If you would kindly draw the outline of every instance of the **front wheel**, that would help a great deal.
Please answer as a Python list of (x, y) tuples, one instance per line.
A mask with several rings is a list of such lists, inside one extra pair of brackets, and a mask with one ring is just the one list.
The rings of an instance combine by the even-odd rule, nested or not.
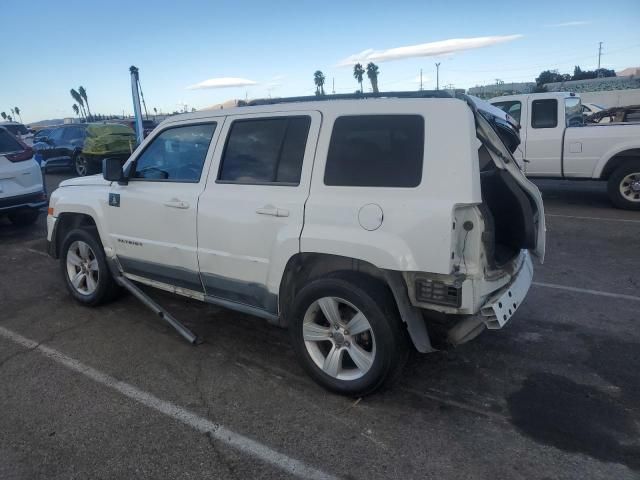
[(75, 156), (73, 161), (73, 165), (75, 172), (78, 176), (86, 176), (90, 174), (90, 164), (86, 157), (80, 153)]
[(624, 163), (615, 170), (608, 179), (608, 192), (610, 199), (615, 206), (622, 209), (633, 210), (640, 210), (640, 160), (631, 160)]
[(289, 325), (293, 347), (304, 368), (317, 383), (334, 392), (355, 396), (367, 395), (397, 378), (408, 357), (409, 349), (406, 333), (391, 294), (386, 287), (374, 280), (361, 275), (347, 273), (343, 275), (315, 280), (303, 288), (295, 298)]

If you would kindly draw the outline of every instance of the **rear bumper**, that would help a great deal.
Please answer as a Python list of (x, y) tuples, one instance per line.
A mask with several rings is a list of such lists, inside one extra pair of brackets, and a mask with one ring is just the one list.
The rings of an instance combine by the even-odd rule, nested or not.
[(34, 193), (4, 198), (0, 198), (0, 213), (7, 213), (18, 210), (29, 209), (39, 209), (47, 205), (47, 200), (46, 193), (43, 191)]

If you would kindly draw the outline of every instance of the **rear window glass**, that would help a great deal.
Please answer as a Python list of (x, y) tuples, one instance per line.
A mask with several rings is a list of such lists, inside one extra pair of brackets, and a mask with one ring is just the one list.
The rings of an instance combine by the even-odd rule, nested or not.
[(532, 107), (531, 126), (534, 128), (555, 128), (558, 123), (558, 107), (556, 99), (546, 99), (542, 100), (534, 100), (532, 103)]
[(496, 102), (492, 104), (504, 111), (520, 123), (521, 115), (521, 101), (504, 101), (500, 102)]
[(19, 151), (23, 151), (23, 147), (20, 144), (10, 133), (3, 129), (0, 129), (0, 153), (7, 153)]
[(420, 184), (422, 175), (424, 140), (424, 118), (418, 115), (370, 115), (366, 116), (344, 116), (337, 119), (334, 124), (325, 171), (324, 184), (332, 186), (402, 187), (415, 187)]
[(29, 133), (25, 126), (20, 124), (10, 124), (6, 125), (2, 125), (13, 134), (16, 135), (25, 135)]

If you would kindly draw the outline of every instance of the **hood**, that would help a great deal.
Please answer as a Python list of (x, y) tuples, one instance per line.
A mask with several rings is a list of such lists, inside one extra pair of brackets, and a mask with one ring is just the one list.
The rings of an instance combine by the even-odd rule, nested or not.
[(60, 187), (81, 186), (107, 186), (111, 184), (111, 182), (104, 179), (102, 174), (90, 175), (92, 176), (78, 177), (72, 178), (64, 181), (59, 184)]

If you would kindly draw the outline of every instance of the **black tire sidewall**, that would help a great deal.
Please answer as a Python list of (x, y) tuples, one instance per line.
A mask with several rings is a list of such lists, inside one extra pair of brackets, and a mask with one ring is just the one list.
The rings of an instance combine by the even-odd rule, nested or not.
[[(113, 287), (113, 280), (104, 253), (102, 245), (93, 233), (83, 229), (78, 229), (70, 231), (63, 241), (60, 253), (60, 262), (61, 272), (68, 290), (72, 297), (81, 304), (91, 306), (97, 305), (109, 299), (110, 293)], [(84, 295), (76, 291), (72, 284), (67, 271), (67, 255), (70, 245), (77, 240), (82, 241), (88, 244), (94, 253), (98, 264), (99, 272), (98, 285), (95, 291), (89, 295)]]
[(607, 188), (610, 199), (617, 208), (629, 210), (640, 210), (640, 202), (635, 203), (628, 200), (621, 194), (619, 190), (620, 184), (624, 177), (632, 173), (636, 172), (640, 173), (640, 160), (633, 160), (624, 163), (613, 172), (609, 178)]
[[(400, 322), (399, 318), (391, 312), (386, 304), (388, 297), (375, 282), (359, 282), (359, 286), (342, 278), (326, 278), (313, 281), (303, 288), (295, 298), (289, 322), (290, 335), (294, 349), (307, 373), (317, 382), (326, 388), (337, 393), (349, 395), (366, 395), (378, 389), (386, 380), (398, 360), (399, 350), (405, 346), (400, 340), (392, 322)], [(372, 328), (376, 344), (376, 355), (369, 371), (359, 379), (349, 381), (336, 379), (323, 372), (315, 363), (307, 351), (302, 334), (303, 319), (308, 308), (313, 302), (322, 297), (338, 297), (351, 303), (365, 315)]]

